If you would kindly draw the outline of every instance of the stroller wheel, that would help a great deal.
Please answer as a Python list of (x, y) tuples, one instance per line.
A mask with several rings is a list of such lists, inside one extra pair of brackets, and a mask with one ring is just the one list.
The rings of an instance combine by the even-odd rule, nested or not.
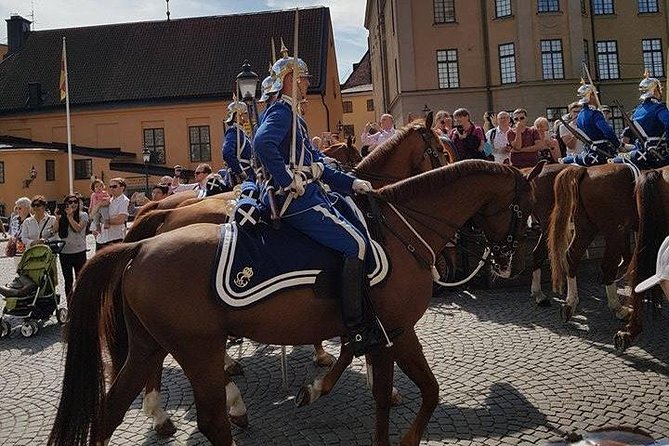
[(2, 320), (0, 323), (0, 339), (3, 338), (8, 337), (11, 332), (11, 325), (6, 320)]
[(26, 321), (21, 327), (21, 334), (25, 337), (27, 338), (32, 336), (38, 333), (39, 329), (39, 324), (35, 321)]
[(56, 317), (59, 324), (64, 325), (68, 320), (68, 309), (66, 308), (62, 307), (57, 309), (56, 313)]

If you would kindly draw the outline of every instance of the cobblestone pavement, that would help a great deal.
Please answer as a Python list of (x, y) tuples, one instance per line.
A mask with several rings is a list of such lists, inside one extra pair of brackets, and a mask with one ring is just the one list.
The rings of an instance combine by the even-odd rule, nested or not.
[[(567, 432), (611, 425), (637, 425), (657, 437), (669, 435), (669, 344), (666, 338), (669, 316), (666, 311), (645, 319), (645, 330), (640, 340), (624, 354), (615, 353), (611, 338), (620, 325), (606, 310), (602, 287), (597, 286), (593, 270), (581, 277), (581, 308), (574, 322), (565, 325), (558, 319), (558, 302), (546, 310), (534, 307), (526, 287), (500, 290), (457, 291), (437, 297), (417, 327), (428, 361), (440, 384), (440, 402), (430, 422), (422, 445), (536, 445)], [(295, 408), (292, 399), (302, 383), (323, 371), (311, 365), (309, 347), (288, 348), (288, 394), (282, 390), (279, 365), (279, 348), (246, 342), (230, 351), (244, 366), (245, 375), (236, 379), (249, 409), (250, 427), (233, 431), (237, 445), (370, 445), (373, 426), (373, 398), (367, 388), (363, 361), (357, 359), (345, 373), (332, 394), (305, 408)], [(25, 339), (16, 328), (9, 339), (0, 340), (0, 445), (30, 445), (45, 444), (59, 398), (63, 364), (63, 345), (60, 339), (61, 330), (54, 318), (36, 337)], [(151, 429), (151, 422), (141, 413), (141, 400), (137, 398), (110, 444), (208, 445), (196, 428), (195, 411), (190, 385), (174, 360), (168, 359), (164, 372), (164, 402), (179, 430), (172, 439), (158, 439)], [(395, 444), (415, 415), (420, 399), (416, 388), (398, 369), (394, 380), (405, 401), (391, 412), (391, 432)], [(0, 280), (3, 284), (14, 276), (14, 260), (0, 257)], [(328, 342), (325, 347), (334, 354), (339, 349), (336, 342)]]

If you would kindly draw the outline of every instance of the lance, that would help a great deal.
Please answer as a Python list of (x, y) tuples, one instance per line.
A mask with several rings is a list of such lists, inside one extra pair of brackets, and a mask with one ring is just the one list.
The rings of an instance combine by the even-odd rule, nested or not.
[[(277, 61), (276, 55), (275, 42), (274, 37), (271, 37), (271, 55), (272, 65)], [(271, 71), (272, 66), (270, 66), (270, 73)]]
[(292, 109), (293, 113), (292, 130), (292, 137), (290, 155), (291, 171), (296, 165), (296, 142), (298, 111), (298, 98), (297, 79), (299, 74), (298, 59), (298, 44), (299, 22), (299, 9), (295, 8), (294, 31), (294, 50), (292, 72)]
[(595, 90), (595, 101), (598, 109), (601, 109), (601, 103), (599, 99), (598, 92), (595, 86), (589, 71), (587, 64), (584, 61), (582, 65), (588, 79), (588, 82), (592, 85)]

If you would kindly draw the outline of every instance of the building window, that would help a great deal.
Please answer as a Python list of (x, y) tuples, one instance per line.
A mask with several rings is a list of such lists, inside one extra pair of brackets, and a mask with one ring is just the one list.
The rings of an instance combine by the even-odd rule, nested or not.
[(189, 128), (190, 158), (191, 162), (207, 162), (211, 161), (211, 150), (209, 126), (194, 126)]
[(92, 159), (79, 159), (74, 161), (74, 180), (87, 180), (91, 178), (93, 174), (92, 163)]
[(373, 99), (369, 99), (366, 101), (367, 111), (369, 112), (374, 111), (374, 103)]
[(457, 49), (447, 49), (445, 50), (437, 50), (437, 64), (439, 88), (445, 89), (450, 88), (459, 88), (459, 82), (458, 70)]
[(617, 41), (598, 41), (596, 46), (597, 52), (597, 65), (599, 77), (601, 79), (619, 79), (619, 73), (617, 49)]
[(611, 108), (612, 116), (611, 123), (616, 135), (621, 135), (625, 127), (625, 122), (624, 122), (622, 110), (620, 108), (613, 106)]
[(46, 181), (55, 181), (55, 160), (45, 160), (45, 169)]
[(500, 74), (501, 84), (516, 83), (515, 47), (513, 43), (508, 43), (506, 44), (502, 44), (498, 46), (499, 54)]
[(568, 111), (567, 107), (548, 107), (550, 108), (546, 108), (546, 117), (552, 125), (555, 121), (557, 121), (559, 117), (563, 116), (568, 113)]
[(433, 0), (434, 22), (437, 23), (446, 23), (455, 22), (455, 13), (454, 0)]
[(609, 15), (614, 14), (614, 9), (613, 0), (593, 0), (592, 4), (594, 13), (596, 15)]
[(5, 173), (4, 162), (0, 161), (0, 184), (3, 183), (5, 183)]
[(352, 113), (353, 111), (353, 106), (352, 101), (343, 101), (343, 113)]
[[(355, 137), (355, 129), (353, 124), (346, 124), (342, 126), (343, 140), (349, 136)], [(340, 141), (342, 141), (342, 138), (340, 138)]]
[(166, 164), (165, 142), (164, 135), (164, 128), (156, 128), (154, 129), (143, 129), (144, 137), (144, 147), (151, 151), (151, 156), (150, 161), (153, 163), (162, 164)]
[(559, 10), (559, 0), (538, 0), (538, 11), (539, 13), (550, 12), (558, 12)]
[(512, 12), (511, 5), (511, 0), (496, 0), (495, 4), (496, 6), (496, 17), (498, 18), (511, 16)]
[(638, 3), (639, 13), (655, 13), (659, 12), (659, 9), (657, 0), (638, 0)]
[(563, 79), (564, 77), (563, 58), (561, 40), (558, 39), (554, 40), (541, 40), (540, 44), (541, 48), (543, 73), (543, 79)]
[(643, 59), (644, 65), (649, 71), (652, 77), (664, 77), (664, 66), (662, 50), (662, 44), (661, 39), (643, 39), (642, 42)]

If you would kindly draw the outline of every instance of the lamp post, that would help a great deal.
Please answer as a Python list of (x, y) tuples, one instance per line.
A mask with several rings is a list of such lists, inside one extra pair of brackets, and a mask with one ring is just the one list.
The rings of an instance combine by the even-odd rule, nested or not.
[(425, 104), (422, 110), (424, 116), (428, 116), (426, 115), (431, 112), (431, 109)]
[(149, 182), (149, 178), (148, 163), (150, 162), (151, 156), (151, 152), (149, 148), (144, 147), (142, 151), (143, 160), (145, 169), (145, 192), (148, 198), (149, 195), (150, 197)]
[(241, 99), (245, 102), (250, 109), (249, 112), (249, 119), (251, 122), (251, 126), (252, 130), (257, 122), (256, 116), (255, 99), (257, 86), (259, 79), (258, 75), (251, 70), (251, 66), (248, 60), (245, 60), (242, 66), (242, 70), (236, 77), (237, 90), (239, 91)]

